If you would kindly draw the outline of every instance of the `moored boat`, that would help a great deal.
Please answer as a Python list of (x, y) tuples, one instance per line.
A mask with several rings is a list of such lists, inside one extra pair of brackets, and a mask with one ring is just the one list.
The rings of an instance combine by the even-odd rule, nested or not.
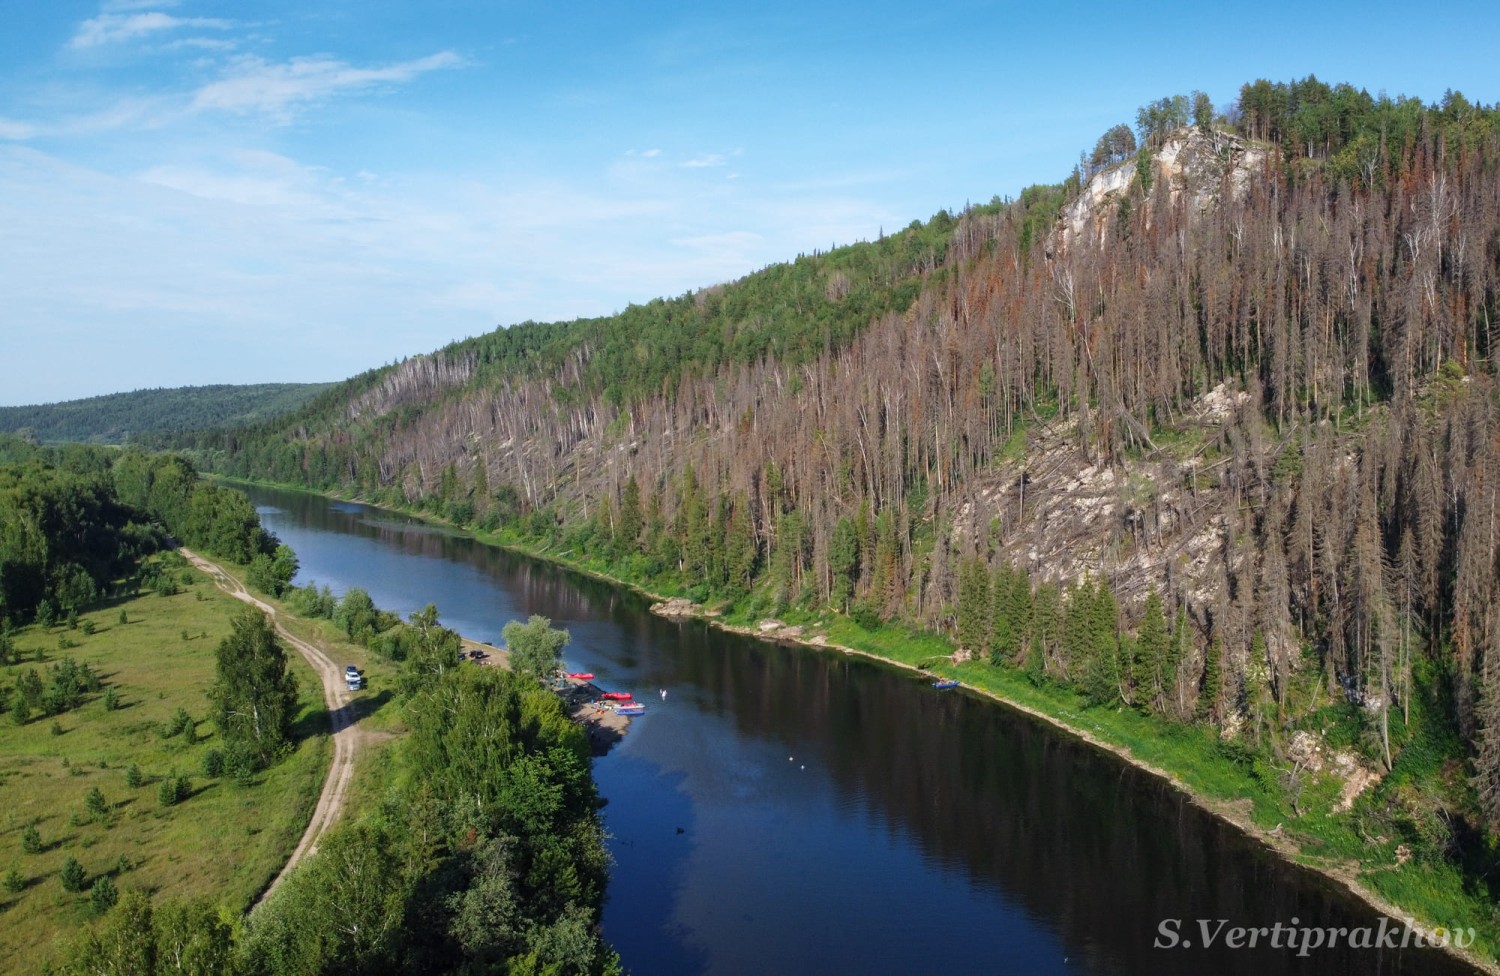
[(614, 708), (616, 715), (632, 716), (645, 714), (646, 706), (639, 703), (617, 703)]
[(587, 672), (579, 672), (575, 673), (571, 672), (566, 674), (566, 677), (572, 679), (584, 681), (592, 680), (595, 676), (593, 673)]
[(944, 679), (932, 682), (932, 687), (936, 689), (943, 690), (959, 687), (960, 681), (953, 679)]
[(605, 692), (600, 694), (600, 698), (615, 701), (629, 701), (633, 699), (632, 693), (616, 692)]

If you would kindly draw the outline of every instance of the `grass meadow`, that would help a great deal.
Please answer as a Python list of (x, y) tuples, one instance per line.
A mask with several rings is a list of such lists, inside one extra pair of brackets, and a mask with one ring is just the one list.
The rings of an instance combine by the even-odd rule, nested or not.
[[(208, 897), (235, 914), (246, 910), (291, 853), (308, 821), (326, 772), (328, 718), (317, 677), (295, 652), (288, 655), (302, 698), (293, 753), (280, 763), (244, 782), (227, 773), (205, 776), (205, 756), (218, 745), (205, 693), (214, 677), (215, 650), (243, 605), (221, 593), (201, 573), (180, 567), (171, 571), (181, 582), (175, 596), (149, 594), (112, 602), (80, 615), (78, 629), (28, 627), (14, 635), (23, 662), (0, 667), (0, 691), (8, 703), (23, 672), (33, 667), (46, 682), (49, 668), (66, 657), (88, 664), (103, 681), (100, 691), (86, 694), (78, 707), (55, 716), (35, 714), (18, 726), (10, 709), (0, 717), (0, 876), (0, 971), (33, 972), (61, 956), (61, 949), (97, 915), (90, 887), (107, 876), (118, 890), (140, 889), (172, 897)], [(85, 875), (80, 892), (65, 891), (62, 872), (69, 857), (80, 863)], [(163, 802), (163, 781), (177, 775), (188, 782), (178, 803)], [(181, 708), (194, 720), (193, 732), (168, 735)], [(105, 802), (89, 807), (88, 796), (96, 787)], [(106, 696), (112, 690), (116, 708), (107, 708)]]

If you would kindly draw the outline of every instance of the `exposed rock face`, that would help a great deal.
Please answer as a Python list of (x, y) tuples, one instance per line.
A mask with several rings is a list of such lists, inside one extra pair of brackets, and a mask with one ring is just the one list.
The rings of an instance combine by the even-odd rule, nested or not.
[[(1078, 447), (1077, 418), (1043, 425), (1029, 437), (1024, 455), (979, 476), (979, 488), (953, 519), (956, 537), (998, 530), (997, 542), (1011, 564), (1027, 569), (1035, 578), (1067, 586), (1087, 576), (1108, 578), (1127, 607), (1143, 599), (1148, 589), (1170, 583), (1196, 617), (1207, 612), (1217, 592), (1225, 559), (1233, 568), (1232, 524), (1225, 510), (1229, 466), (1223, 459), (1205, 464), (1198, 456), (1179, 459), (1163, 454), (1121, 467), (1103, 463)], [(1196, 400), (1192, 414), (1205, 442), (1216, 439), (1248, 397), (1222, 384)]]
[(1065, 206), (1061, 214), (1064, 245), (1089, 231), (1095, 236), (1101, 235), (1107, 223), (1100, 216), (1111, 211), (1108, 205), (1116, 202), (1136, 180), (1135, 163), (1127, 161), (1104, 168), (1092, 176), (1077, 198)]
[[(1181, 128), (1150, 156), (1153, 180), (1170, 188), (1172, 204), (1177, 205), (1186, 197), (1187, 204), (1200, 213), (1227, 196), (1239, 201), (1249, 189), (1253, 175), (1263, 169), (1268, 156), (1264, 149), (1249, 145), (1241, 137), (1218, 131), (1202, 132), (1195, 128)], [(1077, 198), (1064, 208), (1060, 216), (1063, 247), (1084, 235), (1102, 243), (1119, 204), (1138, 180), (1137, 163), (1134, 158), (1107, 167), (1092, 175)]]

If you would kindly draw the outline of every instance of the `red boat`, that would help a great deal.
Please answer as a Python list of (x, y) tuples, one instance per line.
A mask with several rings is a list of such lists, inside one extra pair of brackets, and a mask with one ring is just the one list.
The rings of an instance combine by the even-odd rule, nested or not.
[(566, 677), (573, 679), (586, 681), (591, 680), (596, 676), (593, 673), (582, 672), (578, 673), (567, 673)]
[(617, 701), (630, 701), (633, 697), (632, 693), (614, 692), (604, 692), (599, 696), (603, 699)]

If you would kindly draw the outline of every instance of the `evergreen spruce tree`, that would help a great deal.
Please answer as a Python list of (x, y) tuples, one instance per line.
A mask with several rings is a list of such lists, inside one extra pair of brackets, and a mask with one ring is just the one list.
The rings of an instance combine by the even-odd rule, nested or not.
[(830, 577), (830, 603), (839, 610), (847, 613), (857, 577), (858, 551), (858, 537), (854, 522), (849, 516), (842, 516), (835, 524), (828, 555)]
[(981, 653), (988, 645), (990, 602), (989, 576), (983, 561), (977, 555), (964, 559), (960, 566), (956, 638), (960, 649)]
[(1223, 720), (1224, 681), (1223, 664), (1223, 647), (1221, 638), (1216, 634), (1205, 653), (1205, 663), (1197, 711), (1200, 718), (1216, 724)]
[(616, 535), (617, 550), (620, 555), (628, 555), (638, 551), (641, 532), (644, 524), (644, 519), (639, 485), (632, 474), (622, 489)]
[(1158, 713), (1164, 710), (1168, 691), (1166, 668), (1170, 656), (1169, 637), (1160, 597), (1153, 588), (1148, 594), (1136, 641), (1133, 680), (1136, 704), (1144, 710)]
[(1014, 659), (1020, 637), (1015, 631), (1010, 607), (1012, 568), (1002, 561), (995, 569), (990, 593), (992, 626), (990, 631), (989, 656), (994, 663)]

